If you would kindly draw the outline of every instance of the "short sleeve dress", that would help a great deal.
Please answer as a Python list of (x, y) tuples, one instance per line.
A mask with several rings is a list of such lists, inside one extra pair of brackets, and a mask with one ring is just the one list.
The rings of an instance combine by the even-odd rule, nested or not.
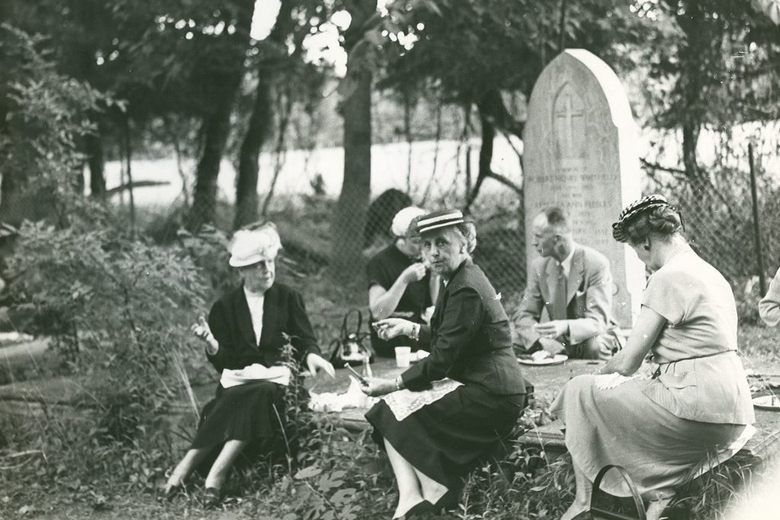
[[(691, 478), (694, 468), (713, 454), (744, 440), (746, 427), (754, 422), (754, 413), (745, 373), (737, 352), (737, 314), (733, 294), (728, 283), (718, 271), (691, 250), (675, 256), (650, 277), (641, 303), (665, 318), (668, 323), (650, 350), (657, 368), (652, 379), (635, 377), (613, 388), (599, 389), (596, 385), (600, 378), (611, 377), (589, 375), (574, 377), (564, 388), (552, 408), (566, 425), (566, 444), (575, 465), (592, 481), (603, 466), (611, 464), (623, 465), (646, 498), (653, 499), (671, 496), (674, 488)], [(602, 487), (611, 494), (625, 497), (628, 493), (619, 481), (610, 479), (609, 474)]]

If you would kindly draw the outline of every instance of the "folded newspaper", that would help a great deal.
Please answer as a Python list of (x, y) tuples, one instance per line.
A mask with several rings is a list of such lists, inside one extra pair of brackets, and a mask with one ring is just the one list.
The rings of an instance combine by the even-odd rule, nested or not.
[(256, 363), (238, 370), (228, 369), (223, 369), (220, 383), (225, 389), (235, 386), (261, 380), (269, 381), (275, 383), (285, 386), (289, 385), (291, 377), (291, 372), (289, 368), (284, 366), (278, 366), (266, 367), (260, 363)]

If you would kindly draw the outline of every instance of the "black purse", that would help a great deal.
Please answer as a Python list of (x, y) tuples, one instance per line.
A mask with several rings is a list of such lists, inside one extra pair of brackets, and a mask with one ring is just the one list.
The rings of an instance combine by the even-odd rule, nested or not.
[[(369, 337), (369, 333), (361, 331), (363, 322), (362, 312), (358, 309), (350, 309), (344, 316), (340, 333), (340, 337), (333, 340), (330, 345), (331, 354), (330, 361), (336, 368), (341, 368), (347, 365), (355, 366), (373, 362), (375, 353), (370, 344), (365, 340)], [(350, 321), (356, 320), (356, 327), (350, 328)]]
[[(589, 511), (580, 514), (575, 517), (575, 520), (646, 520), (646, 513), (641, 495), (625, 469), (620, 466), (614, 465), (605, 465), (598, 473), (594, 481), (591, 496), (591, 507)], [(632, 495), (636, 516), (609, 510), (599, 504), (601, 496), (605, 493), (599, 489), (603, 478), (610, 469), (616, 471), (623, 479), (629, 488)]]

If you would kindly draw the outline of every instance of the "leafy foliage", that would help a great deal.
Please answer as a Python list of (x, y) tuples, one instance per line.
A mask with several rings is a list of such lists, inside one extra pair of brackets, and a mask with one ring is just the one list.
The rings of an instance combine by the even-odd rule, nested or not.
[[(0, 113), (4, 117), (0, 124), (0, 173), (3, 179), (3, 200), (2, 211), (5, 218), (16, 221), (25, 216), (38, 218), (51, 215), (57, 223), (64, 224), (70, 217), (69, 213), (84, 208), (77, 190), (83, 157), (78, 153), (78, 140), (94, 130), (85, 115), (87, 111), (96, 109), (106, 98), (86, 85), (56, 72), (53, 65), (39, 48), (41, 40), (3, 23), (0, 27), (0, 45), (4, 49), (0, 64), (6, 73), (0, 83)], [(35, 200), (36, 204), (29, 204), (26, 214), (12, 213), (20, 208), (21, 202)]]
[[(203, 307), (204, 284), (200, 274), (184, 250), (175, 247), (163, 248), (127, 238), (116, 228), (107, 227), (85, 232), (78, 226), (61, 229), (40, 222), (23, 224), (15, 255), (8, 262), (14, 277), (13, 290), (17, 300), (33, 302), (38, 310), (40, 331), (55, 337), (55, 354), (60, 356), (80, 387), (80, 400), (93, 416), (92, 422), (80, 422), (67, 415), (52, 417), (46, 435), (54, 453), (62, 450), (55, 459), (64, 459), (73, 478), (111, 470), (123, 475), (137, 486), (152, 486), (154, 475), (163, 471), (163, 462), (170, 454), (172, 428), (161, 415), (171, 402), (179, 398), (177, 371), (184, 372), (194, 359), (188, 326)], [(56, 478), (58, 469), (50, 466), (44, 469)]]

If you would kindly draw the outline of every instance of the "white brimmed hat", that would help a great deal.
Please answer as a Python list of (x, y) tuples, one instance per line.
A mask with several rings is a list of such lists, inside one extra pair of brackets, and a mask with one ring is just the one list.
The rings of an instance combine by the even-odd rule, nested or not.
[(407, 235), (411, 224), (414, 219), (423, 215), (427, 212), (421, 208), (414, 206), (409, 206), (398, 211), (393, 218), (391, 228), (392, 234), (397, 237), (403, 237)]
[(269, 222), (255, 229), (243, 229), (236, 231), (231, 242), (230, 249), (230, 255), (229, 265), (232, 267), (241, 267), (251, 265), (264, 260), (275, 258), (282, 247), (279, 235), (274, 224)]

